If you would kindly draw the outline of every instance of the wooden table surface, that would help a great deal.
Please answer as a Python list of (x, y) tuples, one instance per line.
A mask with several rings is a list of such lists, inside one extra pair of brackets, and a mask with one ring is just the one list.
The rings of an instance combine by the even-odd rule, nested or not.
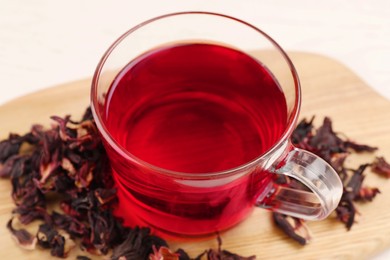
[[(381, 193), (372, 203), (358, 204), (359, 213), (358, 222), (349, 231), (331, 215), (326, 221), (308, 223), (313, 239), (309, 245), (302, 247), (289, 239), (272, 224), (270, 211), (255, 209), (252, 215), (238, 226), (222, 234), (223, 248), (245, 255), (256, 254), (258, 259), (366, 259), (390, 247), (390, 181), (367, 171), (365, 185), (379, 187)], [(316, 115), (316, 124), (320, 124), (324, 116), (331, 116), (335, 130), (344, 133), (354, 140), (380, 147), (376, 155), (382, 155), (390, 159), (390, 102), (377, 94), (347, 68), (334, 60), (319, 55), (304, 53), (290, 53), (300, 75), (303, 92), (303, 103), (301, 117)], [(1, 122), (0, 137), (5, 138), (10, 131), (22, 133), (28, 130), (32, 123), (50, 124), (49, 116), (71, 114), (78, 118), (89, 103), (89, 79), (62, 85), (22, 97), (0, 106), (0, 118)], [(10, 186), (8, 180), (0, 180), (0, 255), (7, 259), (50, 259), (48, 251), (27, 251), (17, 247), (4, 226), (10, 217), (13, 206), (10, 196)], [(189, 243), (169, 242), (172, 248), (182, 247), (195, 256), (206, 248), (218, 246), (214, 239)], [(371, 161), (374, 155), (369, 153), (350, 157), (347, 163), (352, 166)], [(73, 259), (79, 252), (75, 252), (69, 258)]]

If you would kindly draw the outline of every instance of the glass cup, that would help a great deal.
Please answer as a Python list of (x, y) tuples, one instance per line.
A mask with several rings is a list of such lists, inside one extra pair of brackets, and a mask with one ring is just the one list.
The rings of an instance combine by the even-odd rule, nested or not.
[[(137, 225), (150, 227), (158, 234), (165, 237), (204, 236), (232, 227), (247, 217), (257, 207), (309, 220), (320, 220), (326, 218), (337, 206), (342, 194), (343, 186), (336, 172), (323, 160), (310, 152), (294, 147), (289, 139), (297, 123), (301, 100), (301, 89), (296, 69), (285, 51), (269, 36), (257, 28), (243, 21), (221, 14), (202, 12), (184, 12), (164, 15), (144, 22), (127, 31), (106, 52), (98, 65), (92, 82), (91, 101), (92, 112), (111, 162), (112, 172), (117, 188), (119, 202), (114, 214), (123, 218), (125, 225), (133, 226)], [(264, 151), (259, 150), (255, 157), (236, 166), (224, 169), (194, 172), (190, 169), (174, 170), (162, 167), (140, 157), (124, 146), (108, 124), (109, 103), (112, 96), (110, 89), (122, 74), (123, 69), (133, 62), (141, 59), (147, 53), (182, 44), (199, 44), (199, 43), (223, 46), (236, 50), (259, 62), (270, 74), (284, 94), (286, 106), (284, 127), (279, 137)], [(154, 110), (165, 109), (153, 104), (158, 96), (148, 99), (143, 96), (153, 95), (154, 91), (143, 92), (130, 85), (127, 91), (132, 98), (122, 107), (131, 106), (145, 99), (144, 106), (154, 106)], [(280, 185), (275, 181), (279, 175), (283, 175), (296, 179), (308, 188), (301, 190)], [(233, 101), (243, 99), (240, 88), (231, 90)], [(172, 88), (163, 95), (176, 94), (182, 90)], [(266, 118), (264, 127), (272, 127), (273, 121)], [(150, 86), (136, 86), (147, 90)], [(222, 147), (220, 152), (231, 152)], [(220, 161), (216, 160), (210, 163), (218, 165)], [(152, 148), (154, 143), (144, 144)], [(162, 118), (163, 122), (172, 118)]]

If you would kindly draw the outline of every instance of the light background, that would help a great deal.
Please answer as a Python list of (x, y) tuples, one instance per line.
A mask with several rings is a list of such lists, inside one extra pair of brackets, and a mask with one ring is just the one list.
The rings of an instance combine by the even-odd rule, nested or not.
[[(59, 0), (0, 0), (0, 104), (22, 95), (58, 84), (89, 77), (93, 74), (95, 67), (103, 53), (114, 40), (124, 32), (141, 21), (166, 13), (178, 11), (198, 10), (218, 12), (234, 16), (251, 23), (260, 28), (276, 40), (287, 51), (297, 50), (322, 54), (333, 58), (343, 63), (355, 72), (375, 90), (390, 100), (390, 0), (354, 0), (346, 1), (328, 0), (324, 1), (300, 0), (222, 0), (141, 0), (137, 1)], [(375, 260), (390, 259), (390, 251), (378, 256)], [(390, 114), (390, 111), (377, 111)]]

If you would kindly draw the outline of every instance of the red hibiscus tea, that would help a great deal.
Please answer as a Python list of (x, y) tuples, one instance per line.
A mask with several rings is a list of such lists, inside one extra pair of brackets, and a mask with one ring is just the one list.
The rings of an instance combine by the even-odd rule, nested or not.
[[(120, 205), (116, 214), (123, 217), (127, 225), (148, 225), (165, 234), (202, 235), (227, 228), (237, 223), (245, 217), (253, 207), (255, 198), (265, 189), (272, 175), (261, 171), (252, 171), (238, 177), (219, 179), (207, 177), (207, 173), (222, 172), (245, 164), (262, 155), (278, 141), (286, 128), (287, 120), (287, 107), (284, 94), (270, 71), (257, 60), (237, 50), (218, 45), (196, 43), (174, 45), (153, 50), (142, 55), (128, 64), (116, 77), (106, 95), (103, 120), (108, 131), (117, 144), (140, 161), (152, 167), (148, 170), (133, 162), (124, 163), (120, 152), (109, 149), (110, 156), (113, 163), (114, 176), (117, 182)], [(189, 174), (191, 178), (171, 178), (179, 172)], [(164, 169), (168, 174), (158, 174), (158, 169)], [(211, 180), (205, 185), (202, 181), (206, 178)]]
[[(92, 83), (91, 108), (98, 130), (101, 135), (111, 163), (113, 177), (117, 186), (119, 202), (114, 214), (123, 218), (125, 224), (131, 226), (137, 225), (150, 227), (159, 235), (166, 237), (184, 237), (205, 236), (231, 227), (247, 217), (253, 208), (258, 207), (304, 219), (317, 220), (324, 219), (338, 206), (343, 190), (338, 174), (325, 161), (313, 154), (293, 146), (289, 140), (298, 119), (301, 97), (299, 79), (291, 60), (275, 41), (259, 29), (241, 20), (221, 14), (202, 12), (182, 12), (159, 16), (146, 21), (134, 27), (118, 38), (105, 54), (98, 65)], [(275, 181), (274, 176), (283, 175), (294, 178), (308, 188), (288, 187)], [(258, 50), (253, 58), (252, 52), (254, 48)]]
[(189, 44), (168, 47), (147, 53), (134, 60), (117, 76), (108, 93), (106, 105), (107, 116), (106, 126), (117, 142), (135, 156), (146, 162), (168, 170), (191, 173), (203, 173), (221, 171), (236, 167), (252, 160), (260, 155), (274, 144), (280, 137), (286, 126), (287, 118), (287, 110), (284, 95), (270, 72), (257, 61), (241, 52), (221, 46), (205, 44)]

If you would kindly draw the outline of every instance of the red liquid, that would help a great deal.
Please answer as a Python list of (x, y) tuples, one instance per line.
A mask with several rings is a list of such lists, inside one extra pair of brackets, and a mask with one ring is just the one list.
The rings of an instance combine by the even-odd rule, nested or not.
[[(280, 138), (287, 124), (287, 112), (285, 96), (270, 72), (257, 61), (241, 52), (221, 46), (205, 44), (189, 44), (173, 46), (148, 52), (132, 62), (122, 70), (113, 83), (107, 95), (105, 124), (115, 140), (125, 149), (140, 159), (150, 164), (169, 170), (190, 173), (202, 173), (224, 171), (244, 164), (258, 157), (269, 149)], [(264, 172), (253, 172), (235, 181), (218, 180), (209, 187), (199, 187), (199, 183), (176, 181), (172, 178), (142, 168), (131, 162), (126, 162), (118, 153), (109, 149), (117, 182), (120, 189), (119, 195), (121, 206), (117, 213), (123, 216), (129, 225), (144, 224), (177, 234), (205, 234), (234, 225), (246, 215), (252, 207), (255, 195), (259, 193), (269, 181), (270, 176)]]

